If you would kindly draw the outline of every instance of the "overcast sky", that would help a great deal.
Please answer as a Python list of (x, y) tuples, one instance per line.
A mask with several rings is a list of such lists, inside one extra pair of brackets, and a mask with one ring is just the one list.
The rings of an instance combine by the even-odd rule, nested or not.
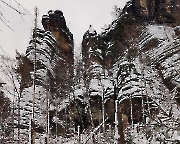
[[(27, 10), (23, 11), (28, 15), (22, 16), (17, 14), (16, 12), (9, 8), (0, 1), (0, 10), (4, 15), (6, 19), (6, 23), (12, 28), (12, 30), (6, 27), (1, 21), (0, 26), (0, 45), (3, 49), (0, 50), (0, 54), (5, 54), (5, 51), (9, 56), (14, 57), (15, 55), (15, 49), (17, 49), (20, 53), (24, 53), (28, 44), (33, 26), (34, 12), (34, 8), (37, 6), (39, 10), (38, 22), (38, 26), (42, 29), (41, 20), (42, 14), (46, 14), (50, 10), (54, 10), (58, 9), (63, 11), (66, 21), (68, 27), (73, 34), (76, 47), (79, 47), (82, 40), (83, 34), (88, 30), (90, 23), (98, 33), (100, 33), (105, 24), (109, 25), (112, 21), (111, 13), (113, 10), (113, 6), (116, 5), (119, 7), (123, 8), (127, 0), (16, 0)], [(18, 8), (18, 5), (12, 0), (8, 0), (12, 6)]]

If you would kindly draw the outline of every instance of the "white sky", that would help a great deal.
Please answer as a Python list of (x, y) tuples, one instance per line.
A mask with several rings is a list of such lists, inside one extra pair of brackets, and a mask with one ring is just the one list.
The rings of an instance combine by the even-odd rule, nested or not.
[[(14, 57), (15, 55), (15, 49), (17, 49), (20, 53), (24, 53), (28, 44), (29, 40), (31, 36), (31, 32), (33, 27), (34, 11), (35, 6), (37, 6), (39, 10), (39, 22), (38, 26), (42, 28), (41, 22), (41, 18), (43, 14), (47, 14), (48, 10), (54, 10), (58, 9), (63, 11), (66, 21), (66, 23), (70, 30), (73, 34), (76, 47), (79, 47), (82, 40), (83, 35), (88, 29), (90, 24), (95, 28), (98, 33), (100, 33), (105, 24), (109, 25), (112, 21), (111, 13), (113, 10), (113, 6), (116, 5), (119, 7), (123, 8), (127, 0), (16, 0), (24, 7), (27, 9), (29, 14), (22, 17), (9, 8), (0, 1), (0, 11), (3, 13), (7, 20), (7, 24), (14, 30), (8, 28), (0, 21), (0, 45), (4, 50), (0, 49), (0, 54), (5, 54), (5, 51), (9, 56)], [(12, 0), (4, 0), (9, 2), (10, 1), (11, 5), (17, 8), (17, 4)]]

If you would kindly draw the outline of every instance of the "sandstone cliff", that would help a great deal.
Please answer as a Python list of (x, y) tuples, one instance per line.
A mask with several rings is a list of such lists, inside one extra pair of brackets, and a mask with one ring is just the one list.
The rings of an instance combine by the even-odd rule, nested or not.
[[(111, 121), (114, 121), (114, 117), (115, 108), (114, 110), (115, 100), (118, 100), (119, 105), (118, 110), (122, 113), (127, 115), (129, 124), (147, 123), (147, 118), (158, 119), (163, 117), (167, 117), (173, 113), (172, 109), (174, 109), (174, 117), (178, 120), (177, 112), (179, 108), (179, 77), (180, 79), (179, 70), (179, 53), (180, 49), (179, 44), (178, 26), (179, 22), (178, 14), (180, 9), (179, 6), (179, 1), (166, 1), (156, 0), (152, 1), (140, 0), (132, 0), (127, 3), (119, 17), (107, 28), (101, 33), (97, 35), (96, 31), (88, 30), (84, 35), (82, 43), (82, 49), (85, 73), (84, 75), (85, 87), (91, 86), (94, 81), (99, 82), (101, 86), (91, 87), (91, 91), (89, 91), (91, 99), (95, 99), (96, 103), (89, 104), (92, 112), (97, 114), (93, 109), (103, 110), (103, 105), (100, 109), (98, 106), (98, 101), (99, 97), (105, 102), (105, 106), (104, 110), (106, 114), (105, 118), (107, 118)], [(87, 72), (93, 76), (91, 77), (86, 77)], [(93, 116), (94, 123), (96, 123), (96, 116)], [(172, 105), (174, 105), (171, 110)]]
[[(126, 142), (133, 143), (174, 143), (180, 141), (179, 137), (180, 79), (180, 29), (178, 25), (180, 20), (179, 14), (179, 0), (131, 0), (126, 5), (118, 18), (99, 34), (91, 26), (84, 34), (82, 42), (82, 59), (77, 63), (74, 62), (74, 49), (73, 36), (68, 28), (62, 11), (57, 10), (53, 11), (51, 10), (45, 15), (43, 15), (42, 20), (43, 30), (35, 27), (25, 54), (17, 54), (15, 66), (9, 66), (2, 67), (5, 72), (3, 81), (8, 80), (11, 85), (6, 85), (6, 90), (3, 86), (0, 96), (0, 105), (3, 109), (0, 114), (2, 122), (6, 119), (12, 119), (8, 123), (10, 128), (6, 126), (6, 134), (12, 136), (7, 140), (16, 143), (30, 142), (33, 138), (38, 143), (51, 143), (70, 142), (70, 138), (73, 142), (92, 143), (114, 143), (117, 139), (117, 131)], [(12, 107), (9, 107), (10, 103), (9, 99), (3, 97), (13, 93)], [(5, 109), (10, 111), (10, 113), (4, 113)], [(118, 129), (116, 127), (119, 122)], [(96, 138), (93, 134), (97, 134)]]
[(164, 23), (168, 22), (169, 23), (173, 23), (178, 22), (179, 24), (179, 18), (178, 14), (180, 9), (179, 6), (179, 0), (173, 1), (175, 0), (131, 0), (128, 5), (127, 4), (123, 10), (123, 13), (127, 13), (126, 12), (136, 17), (138, 20), (143, 21), (154, 21), (158, 23)]

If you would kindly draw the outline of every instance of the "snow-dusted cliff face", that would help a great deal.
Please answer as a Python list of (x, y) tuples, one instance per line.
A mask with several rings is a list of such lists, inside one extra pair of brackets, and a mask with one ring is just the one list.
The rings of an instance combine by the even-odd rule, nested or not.
[[(158, 118), (158, 113), (160, 114), (162, 112), (159, 107), (161, 107), (167, 114), (172, 106), (172, 117), (178, 120), (180, 113), (178, 110), (179, 104), (179, 81), (180, 57), (179, 53), (180, 49), (179, 42), (179, 38), (176, 34), (175, 31), (179, 30), (178, 26), (174, 28), (163, 25), (153, 24), (155, 25), (146, 25), (143, 29), (141, 35), (136, 40), (135, 45), (133, 44), (127, 52), (126, 56), (130, 50), (134, 47), (138, 52), (138, 54), (130, 59), (124, 58), (118, 62), (118, 67), (119, 67), (117, 83), (119, 91), (118, 92), (118, 98), (122, 104), (121, 110), (135, 121), (141, 121), (140, 118), (143, 114), (147, 115), (145, 117), (150, 114), (151, 115), (155, 114)], [(127, 109), (127, 105), (131, 107), (131, 109)], [(135, 100), (139, 97), (139, 102)], [(127, 100), (132, 99), (132, 102)], [(138, 107), (133, 104), (134, 102)], [(130, 116), (130, 112), (132, 115)], [(140, 116), (138, 116), (140, 112)]]
[[(177, 13), (179, 10), (179, 0), (175, 1), (167, 0), (162, 1), (158, 0), (133, 0), (128, 2), (120, 15), (106, 28), (98, 35), (91, 25), (89, 30), (84, 34), (82, 44), (82, 59), (74, 64), (73, 45), (73, 37), (67, 26), (62, 12), (58, 10), (54, 11), (50, 10), (47, 15), (42, 16), (42, 22), (44, 29), (39, 29), (35, 27), (30, 41), (25, 54), (17, 54), (16, 63), (13, 63), (14, 60), (1, 56), (1, 79), (0, 84), (2, 84), (0, 96), (4, 104), (0, 101), (0, 105), (3, 109), (9, 109), (8, 113), (1, 110), (0, 139), (2, 144), (5, 141), (16, 143), (26, 143), (33, 141), (36, 143), (61, 143), (70, 142), (75, 143), (80, 141), (83, 143), (91, 143), (95, 142), (102, 143), (117, 143), (118, 132), (123, 138), (123, 133), (126, 141), (130, 143), (175, 143), (180, 141), (180, 128), (179, 130), (180, 116), (180, 28), (177, 24), (179, 20)], [(3, 126), (4, 122), (9, 125)], [(4, 139), (9, 135), (11, 138)]]
[[(179, 10), (179, 1), (176, 1), (174, 5), (169, 4), (174, 1), (162, 2), (155, 1), (155, 4), (160, 8), (164, 2), (166, 14), (169, 12), (169, 18), (175, 20), (172, 22), (165, 20), (166, 15), (161, 10), (160, 13), (156, 12), (157, 9), (151, 9), (154, 10), (154, 18), (150, 19), (143, 19), (145, 10), (140, 12), (141, 16), (137, 14), (139, 9), (131, 10), (137, 6), (141, 8), (144, 6), (148, 7), (148, 1), (136, 1), (134, 0), (126, 5), (123, 11), (117, 19), (107, 28), (100, 34), (97, 34), (95, 30), (92, 31), (92, 25), (83, 37), (82, 48), (84, 66), (85, 72), (92, 76), (84, 79), (86, 87), (90, 89), (89, 93), (91, 97), (95, 97), (100, 96), (105, 103), (105, 114), (106, 112), (105, 118), (114, 120), (111, 114), (115, 111), (114, 106), (114, 100), (118, 100), (118, 108), (120, 113), (124, 114), (128, 117), (128, 121), (130, 125), (142, 123), (145, 125), (150, 122), (156, 123), (161, 119), (160, 123), (163, 124), (166, 117), (172, 120), (176, 128), (174, 127), (168, 122), (167, 123), (169, 130), (168, 132), (176, 131), (179, 122), (180, 113), (179, 109), (180, 101), (179, 102), (180, 96), (180, 46), (179, 27), (175, 24), (179, 19), (173, 15)], [(170, 143), (174, 140), (179, 140), (179, 135), (176, 134), (170, 139)], [(96, 103), (91, 105), (91, 109), (98, 108)], [(163, 138), (153, 135), (153, 131), (150, 135), (151, 138), (155, 137), (161, 139)], [(174, 11), (168, 11), (171, 7)], [(146, 9), (148, 15), (150, 9)], [(168, 133), (165, 139), (170, 137)], [(134, 142), (137, 140), (134, 134)], [(102, 83), (106, 80), (106, 85)], [(93, 87), (92, 82), (95, 82)], [(147, 142), (149, 140), (141, 142)]]
[[(32, 137), (28, 137), (30, 133), (33, 133), (35, 139), (41, 141), (41, 137), (43, 139), (42, 143), (43, 143), (45, 135), (51, 128), (51, 133), (56, 133), (60, 134), (64, 130), (63, 125), (52, 119), (57, 119), (62, 118), (58, 113), (63, 105), (64, 101), (69, 98), (72, 92), (73, 80), (73, 64), (74, 60), (73, 51), (73, 39), (72, 35), (66, 25), (62, 12), (58, 11), (49, 11), (48, 14), (43, 16), (42, 21), (45, 30), (34, 28), (33, 34), (28, 47), (24, 56), (20, 55), (17, 55), (18, 65), (16, 71), (19, 78), (20, 88), (19, 93), (19, 97), (14, 101), (17, 106), (14, 111), (17, 115), (14, 122), (16, 126), (17, 134), (19, 130), (20, 131), (17, 140), (23, 142), (32, 140)], [(57, 127), (52, 127), (52, 125), (56, 125)]]
[(140, 22), (147, 21), (155, 21), (158, 23), (174, 23), (179, 21), (180, 19), (178, 15), (180, 8), (179, 6), (180, 2), (179, 0), (130, 0), (126, 6), (124, 7), (123, 12), (124, 14), (127, 13), (131, 14), (133, 16), (137, 18), (135, 19), (142, 21)]

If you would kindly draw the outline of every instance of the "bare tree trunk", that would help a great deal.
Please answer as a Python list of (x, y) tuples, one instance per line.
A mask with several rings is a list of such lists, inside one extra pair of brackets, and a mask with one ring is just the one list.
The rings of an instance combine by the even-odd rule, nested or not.
[(48, 75), (46, 75), (47, 79), (46, 77), (46, 83), (47, 81), (48, 85), (46, 89), (46, 122), (47, 120), (46, 124), (46, 128), (47, 130), (46, 129), (47, 137), (47, 144), (49, 143), (49, 124), (50, 126), (49, 117), (49, 99), (50, 85), (50, 80), (48, 79)]
[(35, 144), (35, 137), (34, 134), (35, 136), (34, 128), (33, 119), (31, 119), (31, 144)]
[(126, 143), (124, 133), (123, 124), (122, 119), (122, 115), (121, 111), (118, 111), (118, 132), (120, 136), (120, 138), (118, 140), (118, 144), (125, 144)]
[(31, 144), (35, 144), (35, 138), (34, 123), (33, 124), (34, 116), (34, 110), (35, 98), (36, 86), (35, 82), (36, 72), (36, 50), (37, 44), (36, 46), (37, 31), (37, 22), (38, 10), (36, 6), (35, 11), (35, 28), (34, 29), (35, 33), (35, 37), (34, 41), (35, 39), (34, 44), (35, 53), (34, 64), (34, 72), (33, 87), (33, 101), (32, 112), (31, 127)]
[(18, 144), (20, 144), (20, 96), (22, 95), (19, 95), (18, 98)]

